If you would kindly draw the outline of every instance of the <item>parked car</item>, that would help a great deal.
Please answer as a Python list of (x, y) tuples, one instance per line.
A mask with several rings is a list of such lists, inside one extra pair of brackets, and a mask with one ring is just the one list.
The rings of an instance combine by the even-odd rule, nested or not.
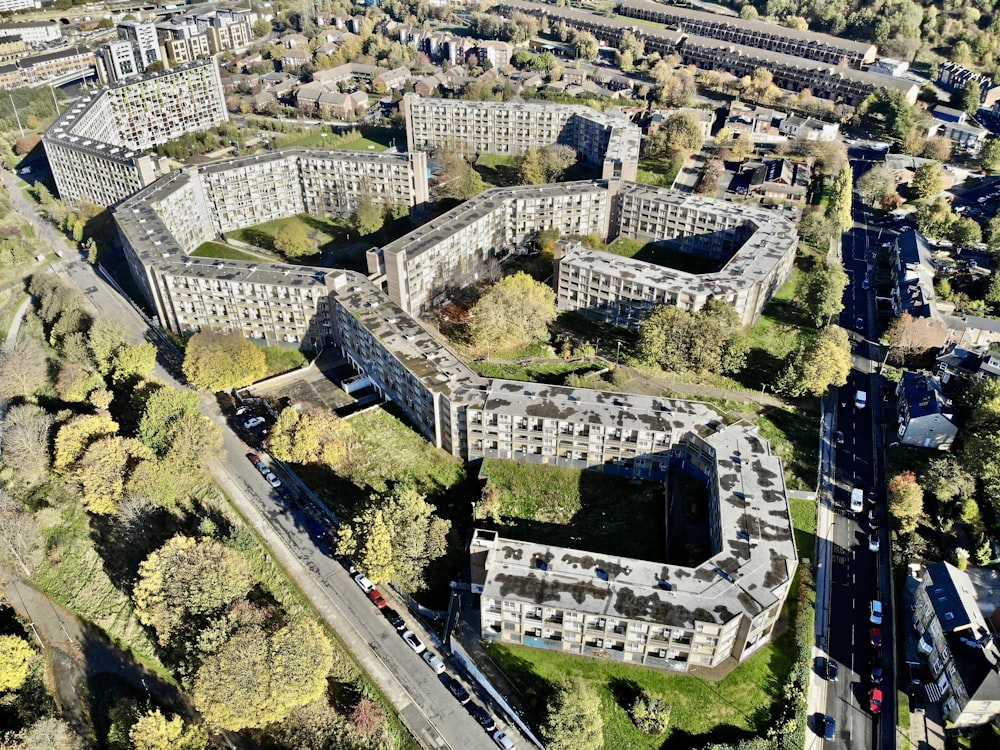
[(870, 606), (870, 622), (875, 625), (881, 625), (883, 617), (883, 609), (881, 601), (877, 600), (872, 600)]
[(838, 430), (835, 434), (835, 443), (839, 445), (844, 443), (845, 440), (843, 432)]
[(869, 706), (872, 713), (877, 714), (881, 713), (882, 708), (883, 696), (881, 689), (877, 688), (872, 688), (869, 693)]
[(427, 649), (425, 646), (420, 640), (418, 636), (410, 630), (406, 630), (402, 635), (403, 639), (407, 644), (415, 653), (420, 654)]
[(422, 655), (423, 659), (436, 674), (442, 674), (445, 670), (445, 664), (437, 655), (430, 651), (425, 650)]
[(824, 719), (824, 725), (823, 729), (824, 733), (824, 740), (828, 741), (832, 741), (836, 739), (836, 718), (827, 714)]
[(377, 608), (382, 609), (388, 604), (379, 590), (374, 588), (367, 592), (368, 597)]
[(879, 527), (880, 521), (880, 517), (878, 511), (874, 509), (870, 509), (868, 516), (868, 521), (872, 531), (877, 531)]
[(406, 629), (405, 622), (396, 610), (395, 610), (387, 606), (380, 609), (383, 615), (390, 624), (398, 631), (402, 631)]
[(880, 627), (875, 627), (870, 630), (870, 642), (872, 646), (878, 648), (882, 646), (883, 639), (883, 635)]
[(870, 551), (875, 553), (879, 552), (880, 548), (880, 544), (879, 539), (877, 533), (871, 533), (869, 536), (869, 547)]
[(374, 584), (367, 577), (360, 573), (357, 573), (353, 579), (357, 585), (361, 588), (366, 595), (374, 589)]
[(870, 673), (870, 679), (873, 684), (881, 684), (884, 673), (884, 668), (881, 659), (873, 659), (871, 664)]
[(281, 480), (272, 472), (267, 472), (263, 477), (270, 483), (272, 487), (277, 488), (281, 486), (282, 484)]
[(490, 732), (496, 729), (495, 721), (491, 715), (482, 707), (474, 702), (470, 702), (466, 707), (470, 715), (488, 732)]
[(512, 740), (502, 731), (496, 731), (492, 736), (495, 743), (504, 750), (515, 750), (516, 746)]
[(828, 657), (826, 661), (826, 679), (832, 682), (836, 682), (838, 678), (838, 663), (833, 659)]
[(445, 673), (440, 677), (448, 690), (460, 704), (464, 705), (469, 702), (471, 696), (461, 683), (455, 678)]
[(250, 419), (244, 422), (244, 427), (247, 429), (252, 429), (257, 427), (261, 425), (265, 422), (264, 418), (257, 416)]

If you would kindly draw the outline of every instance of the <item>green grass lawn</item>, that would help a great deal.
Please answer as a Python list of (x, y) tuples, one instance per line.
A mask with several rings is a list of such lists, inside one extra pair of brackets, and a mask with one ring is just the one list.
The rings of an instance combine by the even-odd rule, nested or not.
[(527, 464), (504, 460), (485, 459), (482, 472), (490, 478), (488, 486), (494, 490), (504, 534), (524, 540), (650, 560), (665, 560), (666, 547), (665, 526), (665, 498), (662, 484), (655, 482), (634, 482), (624, 478), (560, 467)]
[(253, 261), (258, 261), (262, 259), (260, 256), (252, 254), (224, 244), (215, 242), (206, 242), (199, 246), (191, 255), (194, 257), (201, 257), (214, 258), (228, 260)]
[(515, 364), (496, 363), (484, 361), (474, 361), (469, 363), (472, 368), (485, 377), (500, 378), (512, 380), (560, 385), (564, 383), (567, 375), (575, 373), (580, 375), (604, 368), (602, 363), (579, 361), (536, 363), (523, 366)]
[(765, 407), (762, 414), (754, 422), (763, 437), (769, 441), (773, 452), (780, 456), (784, 465), (787, 488), (794, 490), (813, 490), (816, 484), (819, 446), (819, 422), (818, 405), (810, 408), (811, 402), (804, 402), (793, 410)]
[(280, 347), (260, 347), (265, 354), (266, 362), (266, 377), (270, 377), (303, 367), (306, 361), (306, 357), (300, 350)]
[(802, 498), (789, 498), (789, 502), (798, 553), (800, 558), (813, 558), (815, 551), (815, 540), (817, 524), (817, 506), (816, 501)]
[(637, 182), (660, 187), (671, 187), (683, 165), (683, 160), (677, 159), (658, 159), (642, 158), (639, 162), (637, 174)]
[(661, 243), (653, 242), (646, 243), (628, 238), (619, 238), (605, 249), (606, 251), (618, 255), (694, 274), (710, 273), (718, 270), (725, 264), (725, 260), (707, 258), (673, 248)]
[[(537, 710), (543, 711), (554, 684), (564, 677), (579, 675), (599, 693), (604, 721), (604, 750), (688, 750), (716, 742), (733, 742), (769, 727), (774, 702), (779, 701), (794, 659), (794, 643), (791, 633), (785, 633), (721, 681), (715, 683), (696, 677), (519, 646), (491, 644), (488, 652)], [(644, 688), (666, 700), (671, 706), (670, 729), (666, 735), (648, 736), (636, 729), (623, 706), (639, 688)]]

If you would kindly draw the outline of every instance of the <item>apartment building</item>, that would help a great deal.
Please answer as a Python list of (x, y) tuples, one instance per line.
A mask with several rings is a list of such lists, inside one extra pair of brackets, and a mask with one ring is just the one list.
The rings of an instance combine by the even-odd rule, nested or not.
[(937, 81), (949, 90), (954, 92), (967, 86), (970, 82), (979, 87), (981, 106), (989, 108), (996, 104), (1000, 99), (1000, 87), (988, 76), (971, 70), (957, 63), (950, 61), (946, 61), (939, 66)]
[(239, 8), (220, 8), (200, 13), (181, 14), (155, 24), (158, 37), (165, 53), (166, 59), (171, 65), (178, 65), (217, 54), (229, 50), (238, 52), (246, 49), (254, 39), (252, 25), (257, 15), (250, 10)]
[(444, 99), (425, 99), (416, 94), (408, 94), (401, 101), (401, 110), (405, 116), (408, 147), (413, 150), (453, 149), (470, 156), (481, 153), (521, 155), (529, 148), (560, 143), (573, 147), (585, 162), (602, 166), (602, 178), (634, 180), (637, 173), (641, 130), (624, 117), (601, 113), (586, 106), (540, 103), (517, 103)]
[(0, 13), (5, 13), (19, 10), (32, 9), (40, 6), (40, 2), (37, 0), (0, 0)]
[(147, 152), (153, 147), (192, 132), (210, 127), (225, 121), (227, 116), (218, 69), (214, 60), (206, 60), (135, 79), (120, 82), (84, 95), (62, 114), (44, 134), (42, 140), (60, 198), (72, 206), (83, 200), (103, 206), (112, 205), (166, 174), (169, 169), (167, 161)]
[[(8, 22), (0, 23), (0, 36), (18, 38), (30, 46), (37, 46), (61, 39), (61, 25), (56, 21), (28, 21), (26, 22)], [(0, 12), (4, 12), (1, 6)]]
[(668, 305), (687, 310), (700, 310), (709, 299), (722, 299), (733, 306), (745, 327), (754, 324), (768, 301), (790, 276), (798, 237), (791, 222), (766, 209), (640, 186), (628, 186), (622, 189), (621, 236), (660, 242), (674, 250), (717, 260), (717, 267), (712, 273), (694, 274), (587, 248), (578, 243), (560, 243), (556, 260), (557, 303), (560, 309), (578, 311), (604, 321), (633, 330), (656, 305)]
[(978, 605), (974, 586), (968, 574), (945, 561), (926, 566), (915, 593), (913, 624), (919, 636), (918, 649), (927, 659), (932, 677), (932, 697), (940, 701), (942, 710), (951, 728), (960, 729), (986, 725), (1000, 716), (1000, 655), (995, 636)]
[[(863, 44), (857, 49), (852, 42), (831, 37), (809, 44), (823, 35), (797, 31), (760, 22), (750, 22), (708, 14), (719, 26), (715, 36), (689, 31), (646, 26), (618, 18), (610, 18), (587, 12), (524, 0), (504, 0), (494, 9), (507, 16), (519, 12), (534, 16), (552, 24), (563, 22), (575, 29), (588, 31), (607, 46), (617, 47), (626, 29), (644, 42), (647, 53), (657, 52), (664, 56), (675, 54), (680, 55), (684, 63), (705, 70), (721, 70), (740, 77), (751, 74), (758, 68), (766, 68), (772, 72), (775, 85), (787, 90), (799, 92), (807, 88), (817, 97), (841, 101), (854, 107), (873, 91), (883, 89), (899, 91), (913, 104), (920, 88), (913, 82), (859, 69), (862, 60), (873, 61), (875, 48)], [(650, 3), (653, 9), (667, 13), (702, 13), (677, 7)], [(760, 23), (770, 37), (759, 31), (736, 31), (749, 23)]]
[(0, 88), (6, 89), (37, 85), (71, 73), (78, 74), (82, 78), (94, 75), (96, 68), (96, 56), (92, 50), (82, 47), (70, 47), (59, 51), (21, 58), (12, 63), (0, 67)]
[(861, 70), (876, 60), (877, 47), (871, 43), (857, 42), (808, 30), (801, 30), (759, 20), (749, 20), (676, 5), (666, 5), (648, 0), (623, 0), (617, 6), (617, 12), (622, 16), (660, 23), (677, 28), (689, 34), (800, 57), (831, 65), (845, 66)]

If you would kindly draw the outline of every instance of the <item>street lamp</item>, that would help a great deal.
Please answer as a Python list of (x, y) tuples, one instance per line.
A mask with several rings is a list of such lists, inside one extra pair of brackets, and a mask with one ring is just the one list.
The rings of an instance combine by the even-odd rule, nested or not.
[(617, 348), (616, 353), (615, 364), (618, 365), (619, 361), (621, 345), (621, 340), (617, 341)]

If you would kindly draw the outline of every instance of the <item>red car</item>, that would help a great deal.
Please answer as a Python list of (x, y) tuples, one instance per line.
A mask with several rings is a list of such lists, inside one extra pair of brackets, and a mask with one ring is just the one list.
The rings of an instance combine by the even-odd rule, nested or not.
[(369, 599), (374, 603), (377, 608), (381, 609), (387, 606), (387, 602), (386, 601), (378, 589), (372, 589), (368, 594)]
[(870, 711), (874, 714), (879, 714), (882, 709), (882, 705), (883, 695), (881, 690), (877, 688), (871, 688), (869, 695), (869, 701)]
[(881, 628), (875, 627), (870, 630), (870, 641), (872, 646), (877, 647), (882, 647), (882, 633)]

